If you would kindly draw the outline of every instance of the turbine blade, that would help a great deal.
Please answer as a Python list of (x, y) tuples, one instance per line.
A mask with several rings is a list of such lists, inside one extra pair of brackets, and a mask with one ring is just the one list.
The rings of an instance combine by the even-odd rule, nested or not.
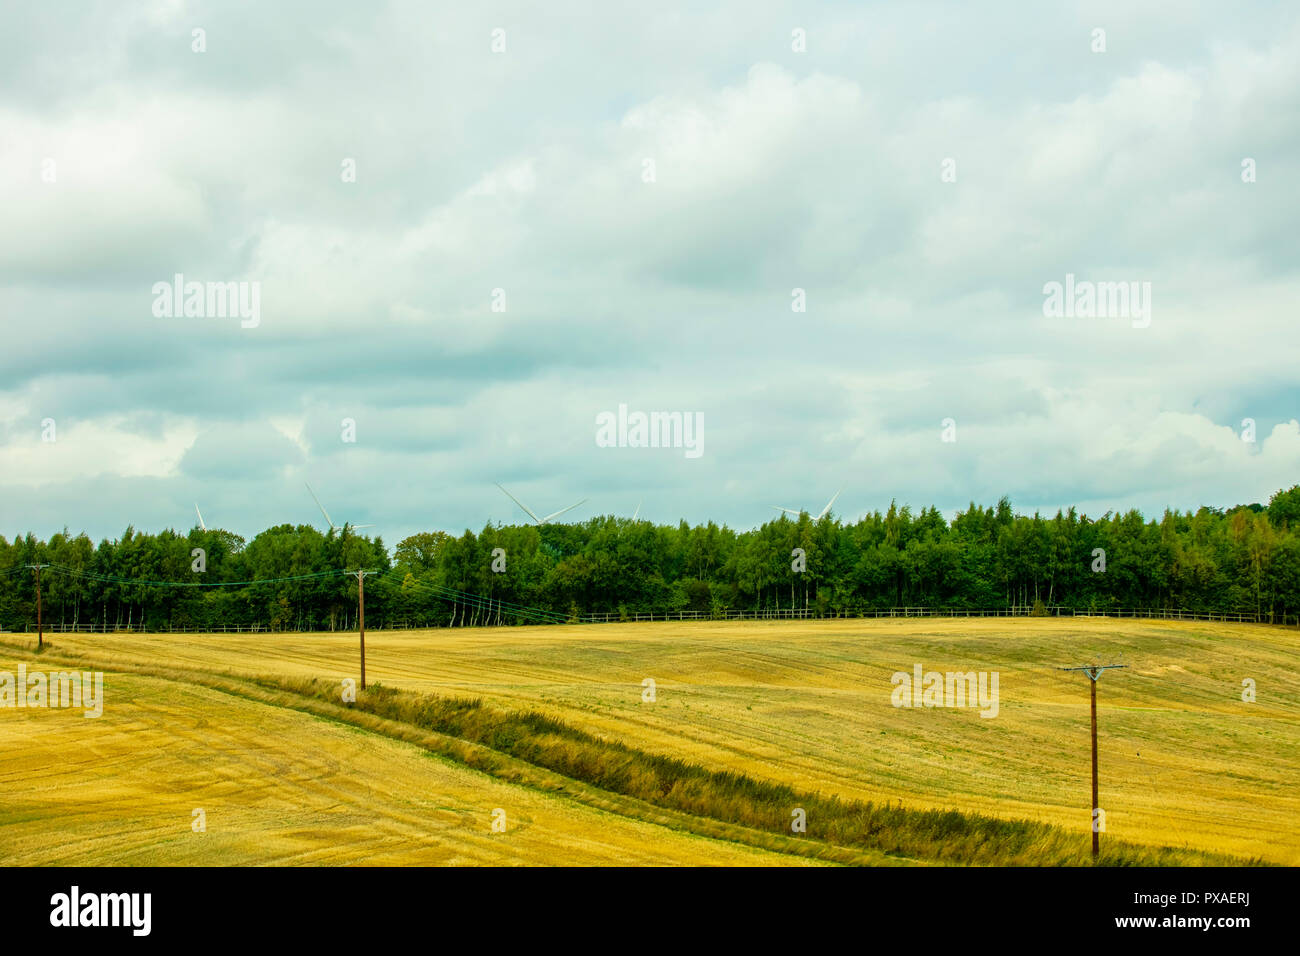
[(585, 498), (580, 501), (563, 509), (562, 509), (547, 516), (540, 521), (544, 524), (548, 523), (553, 519), (573, 509), (589, 500)]
[(840, 488), (830, 500), (822, 511), (818, 516), (817, 520), (820, 520), (828, 514), (835, 501), (843, 491)]
[(196, 502), (195, 504), (196, 512), (198, 516), (199, 523), (202, 530), (206, 532), (208, 530), (205, 525), (203, 517)]
[(632, 519), (635, 523), (639, 515), (639, 511), (641, 506), (641, 502), (639, 501), (637, 506), (634, 512)]
[(332, 529), (336, 528), (323, 506), (309, 484), (305, 482), (307, 488), (324, 516), (328, 526)]
[(793, 515), (797, 517), (801, 514), (801, 512), (790, 509), (777, 506), (771, 506), (776, 510), (787, 513)]
[(506, 494), (516, 504), (532, 518), (536, 524), (543, 524), (545, 519), (540, 519), (529, 509), (521, 502), (511, 494), (502, 486), (499, 483), (495, 485)]

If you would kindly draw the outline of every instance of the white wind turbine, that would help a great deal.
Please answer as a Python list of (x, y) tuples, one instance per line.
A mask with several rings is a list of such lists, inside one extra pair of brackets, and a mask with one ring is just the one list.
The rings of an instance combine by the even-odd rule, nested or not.
[[(836, 500), (842, 492), (840, 488), (817, 516), (812, 520), (819, 521), (827, 515)], [(790, 514), (799, 517), (803, 512), (777, 506), (773, 506), (776, 510)]]
[(195, 507), (201, 529), (205, 532), (208, 531), (202, 515), (196, 502)]
[[(341, 531), (344, 529), (335, 525), (312, 489), (309, 483), (305, 482), (306, 486), (322, 513), (330, 529), (334, 531)], [(344, 527), (349, 527), (353, 530), (375, 527), (373, 524), (350, 525), (346, 523)]]
[(529, 515), (536, 524), (540, 526), (550, 523), (554, 519), (586, 502), (586, 498), (576, 503), (558, 511), (552, 513), (544, 517), (540, 518), (526, 506), (506, 490), (506, 489), (497, 482), (496, 486)]

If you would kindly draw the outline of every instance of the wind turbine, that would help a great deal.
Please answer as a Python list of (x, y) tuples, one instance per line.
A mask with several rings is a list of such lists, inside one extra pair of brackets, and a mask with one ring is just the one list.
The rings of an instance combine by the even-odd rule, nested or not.
[(195, 507), (201, 529), (205, 532), (208, 531), (202, 515), (196, 502)]
[(638, 520), (639, 512), (641, 506), (641, 502), (639, 501), (633, 516), (632, 517), (632, 521), (635, 522)]
[[(335, 525), (314, 492), (311, 488), (310, 484), (305, 482), (306, 486), (322, 513), (329, 527), (333, 531), (342, 531), (343, 529)], [(349, 527), (353, 530), (375, 527), (373, 524), (353, 525), (345, 524), (345, 528)]]
[[(840, 488), (826, 505), (822, 511), (812, 520), (819, 521), (827, 515), (836, 500), (842, 492)], [(777, 506), (772, 506), (777, 510), (799, 517), (803, 512)]]
[(586, 502), (586, 498), (572, 505), (541, 518), (540, 518), (498, 483), (496, 486), (501, 490), (524, 511), (529, 515), (538, 526), (546, 525), (559, 516), (573, 509)]

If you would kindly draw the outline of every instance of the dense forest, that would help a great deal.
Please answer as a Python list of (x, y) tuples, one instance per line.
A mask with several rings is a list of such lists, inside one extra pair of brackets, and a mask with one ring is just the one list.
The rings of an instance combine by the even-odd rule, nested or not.
[(836, 518), (782, 517), (743, 533), (716, 524), (667, 526), (607, 516), (570, 524), (488, 527), (454, 536), (438, 530), (409, 536), (390, 554), (381, 539), (286, 524), (266, 530), (251, 540), (220, 530), (142, 534), (129, 527), (118, 540), (93, 544), (87, 536), (63, 533), (41, 542), (30, 533), (11, 542), (0, 535), (0, 628), (21, 630), (35, 621), (36, 575), (26, 566), (40, 563), (44, 618), (48, 624), (122, 628), (194, 628), (258, 624), (276, 630), (355, 627), (358, 579), (345, 571), (364, 569), (367, 626), (474, 624), (573, 619), (589, 613), (651, 611), (797, 608), (823, 614), (906, 606), (942, 609), (990, 609), (1037, 604), (1076, 609), (1174, 609), (1296, 615), (1300, 610), (1300, 488), (1299, 484), (1261, 504), (1165, 515), (1149, 521), (1135, 511), (1092, 519), (1070, 510), (1051, 517), (1016, 515), (1005, 497), (993, 508), (972, 504), (948, 523), (936, 508), (891, 507), (846, 525)]

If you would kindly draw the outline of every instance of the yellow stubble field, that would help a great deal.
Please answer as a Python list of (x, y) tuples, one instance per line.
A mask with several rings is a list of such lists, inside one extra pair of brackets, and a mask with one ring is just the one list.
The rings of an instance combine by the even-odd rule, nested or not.
[[(367, 678), (385, 685), (528, 707), (628, 745), (823, 793), (1045, 821), (1087, 833), (1090, 819), (1089, 705), (1087, 677), (1056, 668), (1100, 661), (1128, 664), (1100, 681), (1101, 802), (1108, 834), (1136, 843), (1197, 848), (1300, 865), (1300, 640), (1295, 630), (1248, 625), (1101, 619), (958, 619), (696, 622), (378, 632), (367, 634)], [(110, 667), (115, 662), (209, 673), (346, 678), (359, 674), (356, 634), (160, 635), (56, 635), (56, 647)], [(973, 707), (896, 707), (892, 674), (925, 671), (983, 672), (998, 675), (997, 716), (984, 717)], [(1245, 680), (1253, 681), (1255, 701), (1242, 700)]]
[[(183, 682), (112, 672), (105, 675), (105, 706), (97, 719), (71, 709), (0, 709), (0, 856), (7, 865), (493, 865), (791, 865), (809, 861), (691, 834), (582, 805), (561, 796), (507, 783), (428, 753), (413, 744)], [(18, 660), (0, 650), (0, 671), (16, 672)]]

